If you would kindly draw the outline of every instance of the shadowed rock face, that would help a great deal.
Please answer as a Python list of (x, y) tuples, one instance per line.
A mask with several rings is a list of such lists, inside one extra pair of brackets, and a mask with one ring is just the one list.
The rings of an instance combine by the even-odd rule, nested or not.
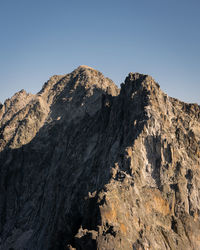
[(81, 66), (68, 75), (52, 76), (37, 95), (27, 94), (24, 89), (0, 106), (0, 249), (30, 250), (103, 249), (200, 249), (200, 107), (195, 104), (187, 104), (169, 97), (161, 91), (159, 85), (149, 76), (131, 72), (119, 90), (115, 84), (99, 72), (87, 66)]

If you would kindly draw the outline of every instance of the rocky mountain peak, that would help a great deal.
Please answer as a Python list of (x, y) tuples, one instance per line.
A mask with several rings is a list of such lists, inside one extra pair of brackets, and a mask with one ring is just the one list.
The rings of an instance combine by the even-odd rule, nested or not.
[(91, 67), (86, 65), (85, 65), (81, 65), (77, 68), (80, 69), (85, 69), (96, 70)]
[(150, 93), (156, 90), (159, 90), (160, 87), (151, 76), (138, 73), (132, 73), (132, 72), (126, 77), (124, 85), (125, 85), (125, 88), (130, 89), (131, 87), (132, 91), (133, 91), (142, 90), (140, 89), (145, 89), (149, 91)]
[(56, 96), (63, 92), (67, 91), (67, 93), (75, 91), (76, 89), (79, 90), (81, 89), (85, 91), (92, 91), (92, 89), (98, 89), (103, 91), (108, 92), (113, 95), (118, 95), (119, 91), (119, 90), (112, 80), (106, 77), (100, 72), (88, 66), (82, 65), (70, 73), (65, 75), (61, 75), (61, 76), (56, 75), (50, 78), (44, 85), (42, 89), (39, 93), (41, 95), (46, 95), (44, 96), (55, 94)]
[(86, 87), (87, 88), (96, 87), (94, 88), (99, 88), (105, 91), (108, 90), (114, 95), (116, 95), (120, 92), (119, 91), (117, 87), (112, 80), (107, 77), (106, 77), (100, 72), (88, 66), (82, 65), (81, 65), (71, 73), (72, 76), (75, 80), (76, 84), (81, 84), (81, 85)]
[(137, 73), (130, 73), (120, 89), (100, 72), (87, 66), (80, 66), (69, 74), (52, 76), (44, 85), (41, 91), (34, 96), (23, 91), (19, 92), (5, 102), (0, 110), (0, 249), (59, 250), (128, 249), (200, 249), (200, 135), (200, 106), (193, 104), (188, 104), (167, 96), (150, 76)]

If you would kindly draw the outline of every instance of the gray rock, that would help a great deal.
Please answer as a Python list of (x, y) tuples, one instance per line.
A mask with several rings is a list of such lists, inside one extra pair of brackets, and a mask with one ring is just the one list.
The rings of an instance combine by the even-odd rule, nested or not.
[(98, 71), (86, 66), (81, 66), (68, 75), (51, 77), (38, 94), (34, 95), (21, 91), (6, 101), (0, 109), (0, 249), (30, 250), (89, 249), (200, 249), (200, 107), (196, 104), (187, 104), (168, 96), (161, 91), (159, 85), (149, 76), (131, 72), (119, 90), (115, 84)]

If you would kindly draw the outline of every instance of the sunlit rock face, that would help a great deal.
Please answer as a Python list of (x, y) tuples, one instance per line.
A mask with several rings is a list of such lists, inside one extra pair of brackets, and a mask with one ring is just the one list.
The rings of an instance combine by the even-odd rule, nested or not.
[(187, 104), (168, 96), (161, 91), (159, 85), (149, 76), (131, 72), (119, 89), (110, 79), (103, 76), (100, 72), (89, 67), (82, 65), (69, 74), (51, 77), (44, 85), (41, 91), (35, 95), (29, 94), (22, 90), (0, 105), (0, 249), (30, 250), (103, 249), (107, 250), (116, 249), (159, 249), (200, 249), (200, 107), (196, 104)]

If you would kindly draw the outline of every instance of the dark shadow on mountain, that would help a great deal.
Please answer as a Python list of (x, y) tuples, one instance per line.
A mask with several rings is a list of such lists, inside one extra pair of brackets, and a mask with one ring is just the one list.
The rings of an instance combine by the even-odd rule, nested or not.
[[(3, 236), (2, 242), (11, 234), (14, 228), (25, 232), (29, 230), (33, 231), (26, 244), (27, 249), (65, 249), (68, 244), (78, 247), (77, 249), (96, 249), (96, 242), (86, 235), (78, 241), (74, 238), (81, 226), (90, 230), (97, 230), (97, 226), (101, 224), (99, 206), (97, 198), (98, 194), (111, 179), (110, 169), (114, 166), (115, 162), (121, 162), (119, 170), (131, 174), (129, 163), (124, 158), (127, 147), (132, 146), (134, 141), (142, 131), (147, 119), (145, 108), (148, 102), (148, 94), (145, 89), (131, 97), (131, 88), (128, 93), (123, 85), (119, 96), (113, 97), (101, 89), (94, 87), (93, 91), (94, 95), (85, 98), (87, 91), (83, 86), (79, 86), (73, 93), (69, 93), (70, 85), (57, 97), (51, 108), (52, 118), (61, 117), (42, 127), (31, 142), (17, 149), (6, 148), (0, 155), (0, 186), (1, 190), (0, 195), (1, 199), (0, 214), (0, 232)], [(100, 99), (100, 108), (94, 109), (89, 105), (97, 105)], [(89, 193), (94, 194), (92, 198), (88, 198)], [(7, 223), (12, 220), (12, 225)], [(82, 244), (82, 248), (78, 245)]]

